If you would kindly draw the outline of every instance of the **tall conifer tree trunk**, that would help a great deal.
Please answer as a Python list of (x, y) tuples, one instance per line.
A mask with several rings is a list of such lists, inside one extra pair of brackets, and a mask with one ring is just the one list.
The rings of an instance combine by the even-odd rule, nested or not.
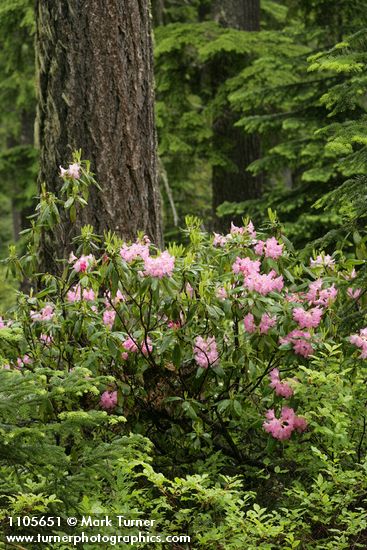
[[(250, 199), (258, 198), (262, 192), (262, 177), (253, 175), (246, 170), (249, 164), (260, 157), (260, 143), (257, 135), (246, 135), (243, 130), (235, 127), (236, 116), (228, 106), (226, 110), (214, 123), (213, 128), (214, 134), (213, 141), (215, 149), (224, 150), (229, 162), (227, 166), (217, 166), (213, 167), (212, 183), (214, 216), (217, 207), (225, 201), (234, 202), (239, 202)], [(220, 25), (247, 31), (258, 31), (260, 27), (260, 0), (213, 0), (213, 17)], [(226, 230), (230, 219), (214, 217), (215, 225), (217, 229)], [(226, 66), (222, 70), (227, 71)], [(219, 73), (218, 78), (222, 77)]]
[[(126, 239), (134, 239), (138, 230), (144, 231), (159, 245), (161, 240), (160, 209), (157, 182), (156, 138), (154, 120), (153, 66), (149, 0), (36, 0), (38, 83), (38, 109), (37, 132), (40, 150), (40, 182), (45, 181), (49, 189), (57, 193), (62, 183), (59, 174), (59, 166), (70, 160), (72, 151), (81, 148), (82, 157), (91, 161), (91, 168), (103, 190), (92, 189), (88, 206), (80, 212), (79, 226), (89, 222), (98, 233), (110, 228)], [(54, 245), (57, 255), (64, 256), (70, 249), (70, 243), (76, 229), (64, 222), (62, 231)], [(51, 259), (46, 267), (54, 270)]]

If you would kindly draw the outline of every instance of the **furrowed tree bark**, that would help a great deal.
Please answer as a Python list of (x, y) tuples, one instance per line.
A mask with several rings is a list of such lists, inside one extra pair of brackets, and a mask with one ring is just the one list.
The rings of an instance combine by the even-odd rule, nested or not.
[(82, 149), (82, 158), (91, 160), (91, 168), (102, 188), (102, 193), (95, 188), (91, 189), (88, 207), (81, 210), (75, 227), (63, 219), (62, 228), (51, 248), (44, 251), (44, 268), (55, 272), (54, 256), (64, 257), (70, 252), (72, 239), (83, 224), (92, 224), (97, 234), (109, 229), (126, 239), (134, 239), (139, 230), (144, 231), (159, 246), (162, 240), (157, 172), (156, 139), (154, 119), (153, 64), (149, 0), (36, 0), (36, 37), (38, 76), (38, 110), (36, 130), (40, 152), (40, 166), (39, 183), (46, 182), (48, 189), (58, 194), (62, 183), (59, 173), (59, 165), (66, 166), (74, 150)]
[[(237, 118), (228, 105), (224, 113), (213, 122), (213, 142), (214, 148), (225, 152), (228, 162), (226, 166), (214, 166), (212, 177), (212, 202), (214, 218), (214, 225), (217, 230), (226, 231), (231, 220), (240, 223), (240, 217), (231, 216), (220, 218), (216, 217), (216, 208), (225, 201), (232, 202), (240, 202), (261, 197), (262, 191), (262, 176), (255, 176), (246, 170), (249, 164), (260, 157), (260, 142), (258, 136), (245, 134), (243, 130), (234, 126)], [(214, 0), (212, 9), (214, 18), (220, 25), (246, 31), (258, 31), (260, 27), (260, 0)], [(228, 68), (224, 66), (221, 70), (228, 76)]]

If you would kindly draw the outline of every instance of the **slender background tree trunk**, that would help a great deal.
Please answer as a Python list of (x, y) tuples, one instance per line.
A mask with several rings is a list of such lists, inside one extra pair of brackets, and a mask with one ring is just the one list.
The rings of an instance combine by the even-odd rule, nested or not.
[[(234, 202), (239, 202), (260, 197), (262, 192), (262, 177), (253, 175), (246, 170), (249, 164), (260, 157), (260, 142), (257, 135), (246, 135), (243, 130), (234, 126), (237, 117), (228, 106), (221, 116), (215, 120), (213, 127), (214, 134), (213, 139), (214, 149), (224, 150), (229, 161), (227, 166), (214, 166), (212, 178), (214, 225), (219, 230), (226, 230), (231, 219), (239, 223), (233, 216), (221, 218), (217, 218), (215, 214), (217, 207), (225, 201)], [(260, 0), (213, 0), (213, 18), (221, 25), (247, 31), (258, 31), (260, 27)], [(223, 70), (228, 71), (224, 66)]]
[[(36, 0), (36, 37), (38, 72), (38, 112), (36, 133), (40, 150), (40, 183), (45, 181), (49, 189), (58, 193), (62, 183), (59, 174), (59, 165), (66, 166), (71, 159), (72, 151), (81, 148), (82, 157), (91, 161), (91, 168), (102, 188), (102, 193), (92, 188), (88, 205), (80, 214), (77, 225), (92, 224), (98, 233), (109, 228), (128, 240), (135, 238), (137, 231), (141, 230), (148, 234), (157, 244), (161, 244), (161, 230), (159, 196), (157, 182), (156, 138), (154, 120), (153, 67), (149, 4), (148, 0)], [(62, 230), (51, 250), (45, 250), (45, 268), (53, 270), (53, 252), (62, 257), (69, 252), (71, 240), (77, 230), (64, 222)]]

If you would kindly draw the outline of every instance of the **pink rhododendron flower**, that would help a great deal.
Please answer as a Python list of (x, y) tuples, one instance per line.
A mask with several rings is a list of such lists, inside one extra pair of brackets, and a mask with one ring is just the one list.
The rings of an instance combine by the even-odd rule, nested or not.
[(247, 229), (248, 234), (254, 239), (256, 238), (256, 233), (254, 225), (252, 221), (250, 220), (248, 224), (246, 229)]
[(126, 351), (134, 353), (140, 350), (139, 349), (139, 348), (131, 337), (128, 337), (123, 343), (123, 347), (124, 347)]
[(159, 256), (152, 258), (153, 257), (148, 257), (144, 259), (145, 275), (153, 277), (162, 278), (166, 276), (172, 276), (174, 268), (175, 262), (175, 258), (168, 253), (170, 252), (166, 251)]
[(186, 283), (185, 290), (187, 294), (190, 298), (193, 298), (194, 294), (194, 290), (192, 286), (191, 287), (190, 283)]
[(245, 331), (249, 333), (254, 333), (256, 330), (256, 325), (254, 321), (254, 317), (252, 313), (248, 313), (244, 318), (243, 322), (244, 322)]
[(270, 329), (274, 326), (276, 325), (276, 318), (277, 317), (273, 316), (268, 315), (270, 314), (264, 313), (261, 318), (259, 326), (260, 332), (260, 334), (267, 334)]
[(367, 327), (362, 329), (361, 329), (358, 334), (354, 334), (349, 337), (349, 340), (352, 344), (361, 349), (361, 351), (360, 358), (365, 359), (367, 359)]
[(334, 284), (330, 288), (322, 289), (323, 282), (321, 278), (309, 284), (309, 289), (305, 296), (309, 304), (318, 305), (325, 307), (329, 306), (335, 299), (338, 292)]
[(95, 257), (91, 254), (87, 255), (89, 256), (82, 255), (79, 259), (77, 259), (73, 265), (73, 269), (77, 272), (81, 272), (82, 273), (86, 272), (91, 265), (95, 262)]
[(67, 294), (66, 298), (68, 302), (73, 302), (80, 301), (81, 299), (81, 290), (79, 285), (72, 288), (72, 289), (67, 292)]
[(78, 163), (74, 163), (74, 164), (69, 165), (68, 172), (69, 177), (76, 179), (79, 179), (80, 177), (80, 166)]
[(227, 240), (226, 236), (219, 234), (214, 232), (213, 245), (213, 246), (218, 247), (224, 247), (227, 242)]
[(362, 292), (362, 289), (360, 288), (354, 289), (350, 287), (347, 290), (347, 295), (351, 298), (356, 300), (357, 299), (361, 296)]
[(276, 238), (275, 237), (271, 237), (266, 240), (264, 248), (265, 253), (265, 257), (268, 257), (274, 259), (278, 259), (282, 254), (284, 244), (279, 244)]
[(115, 311), (111, 309), (108, 309), (104, 311), (103, 316), (103, 321), (104, 325), (112, 329), (115, 320), (116, 314), (116, 312)]
[(239, 227), (233, 224), (233, 222), (231, 222), (230, 234), (234, 235), (239, 234), (244, 234), (245, 230), (245, 228), (243, 227)]
[(17, 360), (17, 368), (21, 368), (32, 363), (32, 360), (26, 353), (22, 358), (18, 357)]
[(200, 367), (205, 368), (218, 364), (219, 358), (215, 337), (209, 337), (205, 339), (200, 336), (195, 339), (194, 353), (194, 357), (196, 362)]
[(282, 409), (280, 418), (278, 420), (275, 416), (275, 413), (273, 409), (267, 411), (266, 416), (267, 420), (263, 422), (263, 427), (265, 431), (269, 433), (276, 439), (281, 440), (285, 440), (290, 438), (294, 429), (294, 420), (295, 414), (293, 409), (288, 407), (283, 407)]
[(313, 348), (309, 341), (311, 337), (310, 333), (306, 332), (296, 329), (295, 329), (286, 336), (279, 339), (280, 344), (286, 344), (291, 343), (293, 347), (295, 353), (302, 356), (306, 358), (314, 352)]
[(47, 321), (52, 320), (52, 319), (54, 315), (54, 306), (49, 304), (48, 303), (41, 311), (41, 319), (45, 321)]
[(244, 277), (244, 285), (248, 290), (257, 292), (264, 296), (271, 292), (276, 291), (280, 293), (284, 286), (284, 281), (282, 276), (277, 276), (276, 272), (273, 270), (267, 274), (253, 273)]
[[(84, 288), (81, 292), (81, 288), (79, 284), (67, 292), (67, 296), (66, 297), (67, 301), (72, 302), (80, 301), (82, 298), (86, 301), (94, 301), (96, 297), (94, 292), (93, 289), (88, 289)], [(96, 311), (96, 309), (95, 305), (91, 308)]]
[(53, 342), (53, 338), (49, 335), (45, 334), (41, 334), (40, 336), (40, 340), (44, 345), (48, 346), (52, 344)]
[(6, 323), (2, 317), (0, 315), (0, 329), (6, 328), (7, 324), (6, 326)]
[(310, 283), (309, 285), (309, 289), (305, 296), (305, 297), (309, 303), (310, 304), (314, 304), (318, 299), (319, 293), (322, 288), (323, 283), (322, 279), (317, 279), (317, 280)]
[(283, 248), (284, 244), (279, 244), (275, 237), (270, 237), (266, 241), (258, 240), (254, 247), (254, 250), (257, 255), (261, 255), (263, 254), (267, 257), (277, 259), (282, 255)]
[(264, 251), (264, 247), (265, 243), (263, 240), (258, 240), (254, 247), (254, 251), (257, 255), (261, 256), (262, 255)]
[(126, 299), (125, 295), (123, 295), (121, 291), (118, 289), (116, 293), (116, 295), (114, 299), (114, 304), (116, 304), (120, 302), (121, 301), (126, 301)]
[(124, 244), (120, 250), (120, 254), (121, 258), (125, 260), (126, 262), (130, 263), (136, 259), (140, 258), (145, 259), (149, 257), (149, 242), (143, 242), (145, 243), (137, 242), (130, 245)]
[(300, 307), (293, 309), (293, 318), (298, 324), (300, 328), (315, 328), (320, 325), (322, 314), (323, 316), (323, 310), (319, 307), (315, 307), (307, 311)]
[[(134, 341), (131, 337), (129, 337), (123, 342), (123, 346), (127, 352), (136, 353), (139, 351), (139, 347)], [(147, 356), (148, 355), (152, 352), (153, 348), (151, 340), (148, 336), (146, 339), (147, 340), (143, 340), (140, 345), (140, 349), (143, 355)]]
[(79, 179), (80, 177), (80, 166), (78, 163), (74, 163), (69, 165), (68, 169), (64, 169), (64, 168), (60, 166), (60, 176), (63, 177), (68, 177), (74, 179)]
[(33, 321), (48, 321), (53, 319), (54, 315), (54, 306), (49, 304), (47, 305), (38, 312), (31, 311), (30, 316)]
[(294, 393), (292, 387), (286, 382), (280, 380), (279, 369), (273, 368), (269, 375), (271, 381), (269, 386), (275, 390), (276, 395), (286, 398), (290, 398)]
[(102, 393), (100, 400), (100, 404), (101, 408), (107, 410), (115, 408), (118, 402), (117, 391), (106, 391)]
[(265, 420), (262, 427), (276, 439), (281, 440), (285, 440), (290, 438), (293, 431), (303, 432), (307, 427), (307, 421), (302, 417), (297, 416), (292, 408), (286, 407), (282, 407), (280, 419), (277, 419), (273, 409), (267, 411)]
[(256, 237), (256, 232), (253, 224), (251, 220), (250, 220), (246, 227), (240, 227), (236, 226), (232, 221), (231, 223), (230, 232), (227, 236), (226, 235), (227, 239), (234, 235), (243, 235), (246, 233), (253, 239), (257, 238)]
[(314, 349), (310, 343), (303, 339), (295, 339), (293, 342), (293, 348), (295, 353), (302, 356), (306, 358), (313, 353)]
[(153, 348), (151, 340), (148, 336), (141, 344), (141, 350), (143, 355), (146, 356), (148, 355), (152, 352)]
[(223, 287), (221, 287), (216, 289), (216, 296), (218, 299), (225, 300), (228, 296), (226, 289)]
[(308, 423), (306, 419), (297, 415), (296, 415), (293, 422), (294, 428), (295, 429), (300, 433), (304, 432), (307, 428), (308, 427)]
[(128, 358), (129, 357), (127, 352), (123, 352), (121, 353), (121, 357), (123, 360), (127, 360)]
[(84, 288), (82, 292), (82, 296), (85, 301), (94, 301), (95, 299), (95, 294), (93, 290), (94, 289), (90, 289)]
[(106, 308), (108, 308), (112, 307), (111, 303), (115, 306), (122, 301), (126, 301), (126, 297), (122, 294), (120, 290), (118, 289), (116, 293), (116, 296), (112, 299), (110, 291), (106, 291), (105, 298), (105, 304)]
[(232, 266), (233, 273), (237, 274), (241, 273), (246, 276), (259, 273), (260, 269), (260, 260), (252, 260), (248, 257), (244, 258), (237, 257), (236, 260)]

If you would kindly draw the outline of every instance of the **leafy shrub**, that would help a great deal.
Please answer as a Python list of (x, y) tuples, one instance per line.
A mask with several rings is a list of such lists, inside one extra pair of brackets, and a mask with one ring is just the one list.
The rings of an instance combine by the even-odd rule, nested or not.
[[(3, 518), (9, 504), (14, 512), (90, 513), (94, 511), (124, 513), (127, 517), (152, 516), (161, 531), (192, 535), (192, 548), (364, 548), (366, 543), (365, 500), (366, 474), (364, 363), (367, 356), (367, 336), (365, 327), (365, 263), (336, 250), (332, 258), (321, 251), (305, 262), (285, 236), (272, 211), (266, 233), (257, 232), (247, 219), (243, 227), (232, 226), (230, 234), (210, 236), (200, 230), (200, 220), (187, 218), (186, 245), (172, 245), (162, 254), (141, 234), (135, 243), (123, 243), (116, 235), (95, 236), (91, 227), (85, 227), (60, 275), (36, 275), (36, 245), (24, 259), (11, 255), (9, 268), (26, 273), (36, 287), (27, 295), (20, 295), (11, 321), (1, 322), (0, 420)], [(48, 211), (40, 204), (31, 235), (35, 245), (41, 230), (55, 230), (63, 202), (47, 194)], [(83, 193), (90, 182), (88, 165), (77, 171), (63, 172), (66, 208), (78, 203), (78, 182)]]

